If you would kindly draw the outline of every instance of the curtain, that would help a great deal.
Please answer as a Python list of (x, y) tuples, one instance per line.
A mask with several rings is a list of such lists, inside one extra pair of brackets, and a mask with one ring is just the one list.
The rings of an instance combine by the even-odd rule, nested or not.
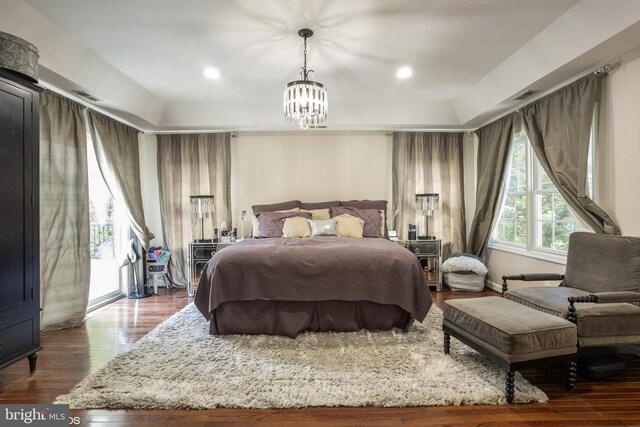
[(435, 235), (441, 239), (443, 262), (452, 253), (465, 251), (465, 241), (466, 225), (465, 225), (462, 133), (402, 133), (393, 133), (392, 183), (393, 211), (399, 210), (396, 229), (401, 239), (407, 239), (408, 223), (414, 223), (417, 216), (415, 200), (415, 194), (426, 193), (438, 193), (440, 197), (440, 209), (435, 218)]
[[(187, 282), (186, 268), (188, 260), (188, 243), (194, 240), (192, 232), (192, 219), (189, 196), (194, 195), (215, 195), (215, 221), (218, 226), (224, 222), (231, 229), (230, 190), (230, 133), (219, 134), (164, 134), (158, 135), (157, 165), (160, 194), (160, 206), (165, 244), (172, 254), (170, 261), (169, 278), (175, 285), (186, 286)], [(206, 229), (205, 234), (211, 237), (213, 230)]]
[(141, 190), (139, 158), (138, 131), (95, 112), (89, 111), (87, 115), (91, 137), (101, 173), (113, 197), (125, 207), (130, 226), (145, 250), (149, 248), (150, 241), (154, 236), (145, 224)]
[(41, 327), (44, 332), (80, 325), (85, 317), (88, 300), (90, 277), (89, 220), (89, 210), (86, 131), (82, 106), (49, 91), (42, 93), (40, 113), (40, 242), (42, 305)]
[(476, 207), (468, 242), (468, 252), (484, 258), (487, 244), (490, 238), (493, 227), (498, 216), (500, 207), (499, 203), (504, 186), (510, 147), (514, 128), (514, 115), (510, 114), (477, 130), (478, 141)]
[(591, 74), (523, 108), (521, 112), (523, 125), (538, 160), (549, 177), (570, 207), (597, 233), (613, 234), (617, 235), (621, 234), (620, 229), (604, 210), (597, 205), (587, 194), (587, 171), (590, 136), (592, 125), (594, 106), (600, 91), (600, 75)]

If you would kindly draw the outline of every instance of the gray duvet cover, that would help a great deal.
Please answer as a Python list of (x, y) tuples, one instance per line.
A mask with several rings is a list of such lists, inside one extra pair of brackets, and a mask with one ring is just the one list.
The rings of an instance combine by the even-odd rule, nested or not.
[(407, 328), (414, 319), (423, 320), (432, 304), (431, 296), (420, 265), (413, 254), (398, 244), (381, 238), (366, 238), (360, 239), (324, 236), (300, 239), (290, 238), (246, 239), (216, 253), (203, 270), (194, 300), (195, 305), (211, 323), (211, 334), (238, 333), (267, 333), (293, 336), (303, 330), (346, 330)]

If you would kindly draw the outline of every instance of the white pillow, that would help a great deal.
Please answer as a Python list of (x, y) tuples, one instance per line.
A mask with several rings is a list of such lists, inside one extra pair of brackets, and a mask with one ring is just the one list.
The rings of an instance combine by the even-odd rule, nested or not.
[[(251, 237), (255, 237), (259, 236), (259, 221), (257, 218), (255, 214), (252, 217), (252, 232)], [(289, 210), (275, 211), (278, 212), (300, 212), (299, 208), (294, 208)]]
[(336, 220), (337, 226), (338, 235), (344, 237), (362, 238), (365, 221), (363, 219), (347, 214), (343, 214), (332, 218)]
[(308, 210), (300, 209), (300, 212), (307, 212), (311, 213), (312, 217), (312, 220), (329, 220), (330, 218), (329, 208), (324, 208), (326, 209), (320, 209)]
[(329, 220), (307, 220), (311, 228), (311, 236), (337, 236), (336, 223), (335, 219), (331, 219)]
[(309, 237), (311, 234), (310, 226), (307, 218), (301, 217), (294, 217), (290, 218), (286, 218), (284, 222), (283, 231), (283, 237), (288, 238), (300, 238)]

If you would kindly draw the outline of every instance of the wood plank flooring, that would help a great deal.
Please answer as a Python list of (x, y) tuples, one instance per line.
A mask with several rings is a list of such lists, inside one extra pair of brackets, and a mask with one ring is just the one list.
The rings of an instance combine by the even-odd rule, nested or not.
[[(323, 426), (393, 426), (404, 425), (427, 426), (528, 426), (640, 426), (640, 358), (629, 356), (626, 374), (622, 377), (596, 381), (580, 378), (573, 393), (564, 390), (559, 367), (546, 367), (522, 371), (525, 377), (549, 395), (550, 403), (517, 405), (395, 408), (311, 408), (288, 410), (262, 410), (228, 409), (168, 411), (156, 410), (93, 410), (71, 411), (71, 415), (81, 417), (82, 425), (111, 426), (198, 426), (212, 425)], [(3, 380), (0, 384), (0, 404), (13, 403), (50, 403), (59, 395), (67, 392), (87, 375), (103, 366), (115, 355), (122, 352), (164, 320), (191, 302), (184, 290), (161, 290), (162, 294), (141, 300), (122, 299), (90, 314), (86, 322), (81, 327), (54, 332), (43, 336), (37, 372), (30, 376), (27, 359), (0, 371)], [(436, 305), (441, 307), (446, 299), (465, 298), (498, 294), (488, 290), (481, 293), (456, 293), (445, 290), (438, 293), (431, 291)]]

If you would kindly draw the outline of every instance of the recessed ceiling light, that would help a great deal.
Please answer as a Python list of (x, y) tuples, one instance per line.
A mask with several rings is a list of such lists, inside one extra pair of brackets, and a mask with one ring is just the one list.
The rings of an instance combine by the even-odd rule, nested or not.
[(214, 68), (206, 68), (203, 73), (205, 77), (212, 79), (216, 79), (220, 77), (220, 74), (218, 70)]
[(402, 67), (397, 71), (396, 75), (398, 78), (405, 79), (411, 76), (412, 75), (412, 71), (411, 68), (407, 67)]

